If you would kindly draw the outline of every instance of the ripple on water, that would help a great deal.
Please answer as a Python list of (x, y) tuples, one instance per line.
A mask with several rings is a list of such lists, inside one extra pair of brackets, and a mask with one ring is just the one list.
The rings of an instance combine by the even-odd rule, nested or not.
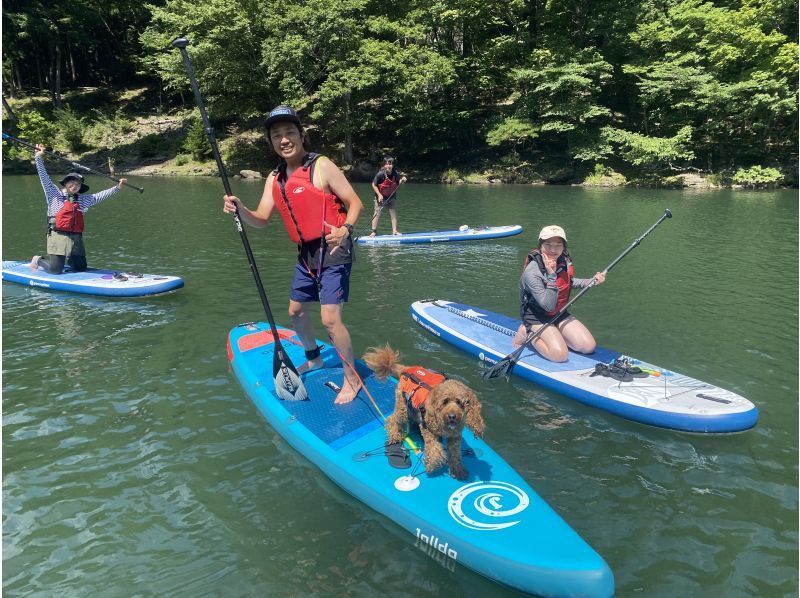
[[(789, 267), (770, 279), (771, 299), (765, 303), (760, 287), (740, 284), (749, 277), (757, 280), (775, 255), (787, 256), (785, 239), (797, 239), (797, 194), (688, 194), (655, 190), (587, 190), (553, 186), (404, 186), (400, 218), (403, 231), (441, 225), (521, 223), (527, 232), (498, 242), (358, 250), (346, 318), (357, 352), (389, 340), (409, 362), (422, 362), (467, 382), (483, 400), (487, 440), (613, 568), (619, 596), (793, 596), (797, 594), (797, 273)], [(92, 254), (127, 268), (181, 274), (187, 285), (174, 295), (138, 300), (99, 300), (3, 284), (3, 590), (10, 595), (219, 595), (232, 596), (337, 595), (510, 596), (516, 593), (457, 566), (441, 562), (410, 535), (355, 501), (286, 445), (263, 420), (228, 371), (224, 343), (232, 325), (266, 318), (234, 225), (215, 210), (185, 208), (219, 204), (219, 180), (146, 180), (147, 194), (93, 212)], [(573, 311), (605, 345), (744, 394), (758, 405), (762, 416), (756, 429), (733, 436), (689, 435), (638, 425), (590, 408), (523, 381), (483, 382), (477, 362), (410, 322), (408, 304), (428, 296), (455, 300), (514, 315), (521, 264), (540, 227), (557, 221), (567, 226), (578, 276), (604, 265), (653, 221), (666, 204), (676, 215), (619, 264), (606, 283), (575, 304)], [(286, 310), (294, 253), (277, 221), (249, 236), (277, 322), (288, 325)], [(32, 201), (4, 203), (4, 253), (11, 256), (41, 240), (41, 189), (35, 177), (3, 177)], [(258, 187), (233, 179), (234, 190), (253, 206), (261, 195)], [(759, 245), (742, 252), (742, 230), (759, 236)], [(688, 268), (702, 246), (708, 267)], [(319, 311), (311, 312), (320, 337)]]

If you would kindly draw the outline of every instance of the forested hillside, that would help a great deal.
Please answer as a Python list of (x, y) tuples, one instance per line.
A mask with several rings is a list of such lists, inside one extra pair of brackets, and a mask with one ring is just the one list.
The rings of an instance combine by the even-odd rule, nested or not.
[[(442, 173), (442, 179), (457, 179), (466, 172), (494, 171), (504, 180), (568, 182), (619, 173), (632, 182), (662, 181), (678, 173), (695, 172), (729, 182), (762, 180), (796, 184), (798, 155), (798, 2), (791, 0), (606, 0), (590, 2), (583, 0), (314, 0), (156, 0), (147, 4), (130, 0), (8, 0), (3, 3), (3, 83), (5, 99), (16, 100), (19, 136), (62, 136), (72, 121), (75, 136), (102, 121), (106, 129), (135, 127), (134, 116), (181, 114), (180, 139), (167, 147), (171, 153), (192, 152), (200, 160), (204, 150), (192, 151), (191, 97), (180, 55), (168, 42), (184, 34), (219, 138), (255, 132), (227, 154), (265, 151), (259, 128), (265, 113), (279, 102), (295, 106), (311, 127), (315, 143), (335, 152), (344, 165), (374, 160), (386, 151), (399, 155), (402, 166)], [(79, 101), (82, 89), (146, 89), (148, 100), (96, 105)], [(73, 143), (61, 139), (65, 150), (113, 151), (114, 135), (96, 135)], [(21, 101), (46, 92), (48, 104)]]

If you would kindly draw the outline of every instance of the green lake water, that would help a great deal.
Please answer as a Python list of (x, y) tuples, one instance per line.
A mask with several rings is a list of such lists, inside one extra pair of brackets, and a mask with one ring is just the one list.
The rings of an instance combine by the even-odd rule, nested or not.
[[(410, 362), (420, 362), (468, 382), (483, 400), (487, 440), (612, 567), (618, 596), (797, 596), (798, 581), (798, 192), (700, 192), (524, 186), (459, 187), (409, 184), (401, 189), (397, 205), (402, 232), (473, 225), (522, 224), (524, 234), (496, 241), (358, 249), (345, 316), (357, 353), (388, 340)], [(511, 596), (517, 594), (460, 566), (448, 570), (415, 545), (412, 536), (349, 496), (291, 448), (263, 420), (228, 371), (225, 344), (231, 326), (265, 318), (235, 225), (222, 211), (219, 179), (134, 179), (145, 194), (128, 190), (88, 212), (86, 241), (90, 266), (183, 276), (186, 288), (168, 296), (130, 300), (92, 298), (2, 283), (3, 589), (6, 596), (442, 596)], [(413, 323), (407, 310), (414, 299), (442, 297), (516, 316), (518, 280), (522, 263), (541, 226), (558, 223), (566, 229), (578, 277), (603, 269), (667, 209), (674, 214), (570, 310), (590, 328), (600, 344), (742, 394), (758, 405), (761, 420), (753, 430), (733, 435), (697, 435), (659, 429), (623, 420), (520, 380), (483, 382), (477, 361), (443, 343)], [(43, 194), (35, 177), (3, 177), (2, 259), (27, 259), (45, 250)], [(285, 309), (295, 251), (277, 219), (264, 230), (247, 229), (278, 324), (291, 325)], [(252, 207), (261, 195), (261, 184), (233, 180), (234, 189)], [(107, 180), (89, 178), (93, 191), (105, 188)], [(369, 204), (356, 230), (368, 228)], [(380, 232), (389, 233), (388, 214), (382, 215)], [(363, 200), (370, 197), (368, 185), (356, 186)]]

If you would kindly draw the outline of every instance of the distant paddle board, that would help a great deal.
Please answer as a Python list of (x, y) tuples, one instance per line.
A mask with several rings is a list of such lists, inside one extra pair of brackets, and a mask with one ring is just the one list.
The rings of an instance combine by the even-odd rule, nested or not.
[(518, 225), (487, 227), (469, 227), (465, 225), (459, 229), (450, 230), (404, 233), (400, 235), (388, 235), (362, 236), (357, 239), (357, 244), (366, 246), (379, 245), (419, 244), (483, 240), (513, 236), (523, 232), (523, 227)]
[(68, 267), (63, 274), (51, 274), (40, 268), (35, 271), (30, 269), (29, 262), (11, 261), (2, 261), (2, 280), (36, 288), (69, 292), (100, 296), (125, 297), (133, 297), (155, 295), (173, 291), (184, 286), (184, 280), (179, 277), (90, 268), (83, 272), (71, 272)]
[[(629, 369), (613, 365), (625, 359), (621, 353), (598, 346), (592, 354), (584, 355), (570, 351), (568, 361), (561, 363), (549, 361), (531, 349), (526, 349), (512, 370), (512, 374), (553, 390), (586, 404), (634, 421), (661, 427), (692, 432), (736, 432), (752, 428), (758, 420), (758, 410), (754, 404), (738, 394), (655, 365), (628, 358)], [(455, 302), (436, 300), (414, 302), (411, 306), (411, 314), (414, 321), (436, 336), (476, 357), (490, 367), (515, 350), (511, 341), (521, 321), (488, 310)], [(642, 372), (624, 374), (626, 369)]]
[[(227, 352), (233, 373), (244, 391), (273, 429), (329, 478), (354, 497), (409, 532), (411, 542), (452, 571), (463, 565), (489, 578), (533, 595), (604, 597), (614, 595), (613, 574), (602, 558), (540, 498), (524, 479), (485, 442), (465, 429), (462, 438), (462, 456), (469, 477), (462, 482), (449, 476), (445, 468), (426, 475), (420, 454), (407, 450), (405, 461), (396, 454), (387, 455), (384, 419), (394, 411), (396, 380), (378, 381), (364, 363), (357, 361), (355, 365), (372, 399), (362, 389), (352, 402), (335, 406), (334, 400), (343, 378), (342, 364), (334, 347), (318, 340), (324, 367), (302, 375), (309, 401), (281, 401), (276, 394), (272, 369), (275, 341), (268, 323), (260, 322), (237, 326), (229, 332)], [(303, 347), (294, 331), (279, 327), (278, 336), (287, 355), (295, 365), (305, 361)]]

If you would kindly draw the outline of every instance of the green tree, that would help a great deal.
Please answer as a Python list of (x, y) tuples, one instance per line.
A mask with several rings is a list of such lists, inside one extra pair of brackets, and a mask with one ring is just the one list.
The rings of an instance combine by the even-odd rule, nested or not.
[(797, 137), (797, 44), (776, 28), (786, 2), (743, 2), (738, 6), (717, 5), (699, 0), (683, 0), (669, 3), (666, 11), (654, 13), (631, 34), (633, 58), (622, 70), (634, 78), (639, 92), (637, 104), (638, 124), (644, 134), (671, 135), (684, 126), (690, 126), (695, 130), (693, 144), (701, 164), (711, 169), (729, 166), (742, 161), (751, 161), (768, 154), (796, 155)]
[(186, 137), (181, 147), (185, 150), (190, 153), (195, 160), (201, 160), (212, 156), (212, 150), (207, 137), (203, 123), (198, 113), (193, 116), (189, 121), (189, 123)]
[(608, 148), (601, 143), (600, 129), (610, 120), (611, 112), (602, 102), (602, 91), (611, 81), (611, 66), (595, 51), (574, 52), (569, 56), (558, 56), (547, 50), (536, 50), (532, 53), (530, 66), (513, 70), (512, 76), (519, 92), (519, 98), (515, 104), (517, 113), (526, 117), (537, 126), (552, 148), (561, 148), (571, 159), (595, 161), (608, 154)]
[(512, 151), (516, 154), (519, 148), (524, 150), (525, 143), (538, 137), (538, 129), (529, 123), (514, 117), (510, 117), (505, 119), (489, 131), (486, 139), (489, 146), (500, 146), (506, 143), (510, 143), (512, 147)]
[[(42, 115), (39, 111), (33, 110), (26, 110), (16, 112), (18, 120), (16, 125), (17, 129), (14, 136), (33, 144), (40, 143), (49, 144), (54, 137), (56, 132), (54, 124)], [(3, 154), (4, 158), (27, 160), (31, 159), (33, 154), (32, 150), (13, 143), (8, 141), (4, 141), (3, 146)]]
[[(384, 130), (384, 122), (402, 134), (404, 127), (418, 131), (421, 120), (430, 125), (432, 115), (443, 111), (429, 109), (431, 100), (444, 105), (444, 95), (438, 94), (453, 78), (454, 66), (427, 47), (424, 28), (405, 26), (401, 32), (389, 15), (369, 14), (364, 0), (327, 0), (311, 4), (276, 0), (255, 0), (234, 4), (224, 0), (212, 0), (204, 4), (172, 0), (153, 10), (153, 23), (141, 36), (144, 46), (154, 51), (168, 45), (174, 31), (185, 31), (193, 44), (189, 47), (202, 89), (215, 118), (224, 119), (236, 116), (251, 120), (262, 116), (277, 103), (287, 103), (302, 111), (327, 139), (341, 142), (345, 161), (351, 161), (354, 138), (364, 146), (367, 139)], [(186, 89), (187, 81), (178, 52), (154, 54), (145, 62), (174, 90)]]
[(674, 168), (673, 163), (678, 162), (684, 165), (695, 157), (691, 147), (692, 130), (690, 126), (684, 126), (671, 138), (660, 138), (641, 134), (611, 127), (604, 127), (602, 132), (604, 139), (618, 147), (621, 157), (628, 162), (638, 166)]
[(60, 107), (62, 88), (127, 82), (135, 76), (138, 58), (141, 52), (138, 33), (150, 19), (149, 9), (144, 3), (134, 0), (8, 0), (3, 3), (3, 69), (4, 87), (14, 93), (27, 87), (50, 91), (55, 107)]

